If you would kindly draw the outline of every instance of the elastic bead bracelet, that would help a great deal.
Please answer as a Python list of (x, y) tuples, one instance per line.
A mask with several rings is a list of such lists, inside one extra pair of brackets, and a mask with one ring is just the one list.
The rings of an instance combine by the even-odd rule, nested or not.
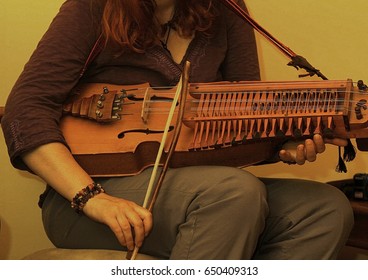
[(71, 203), (71, 208), (75, 210), (77, 213), (81, 213), (88, 200), (92, 198), (96, 195), (105, 192), (103, 188), (100, 184), (96, 183), (91, 183), (76, 194)]

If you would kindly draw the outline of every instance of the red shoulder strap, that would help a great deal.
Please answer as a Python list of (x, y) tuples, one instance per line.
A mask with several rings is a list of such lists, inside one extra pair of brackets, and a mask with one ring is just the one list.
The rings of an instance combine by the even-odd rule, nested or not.
[(301, 68), (306, 70), (309, 73), (306, 75), (300, 75), (300, 77), (307, 76), (311, 76), (316, 75), (324, 80), (328, 80), (319, 70), (315, 68), (302, 56), (298, 55), (294, 52), (288, 47), (278, 40), (273, 36), (259, 24), (245, 11), (233, 0), (221, 0), (221, 3), (227, 7), (231, 10), (237, 15), (252, 26), (256, 30), (262, 35), (270, 42), (273, 44), (282, 52), (287, 56), (293, 60), (287, 64), (290, 66), (292, 66), (297, 69)]
[(87, 69), (90, 64), (97, 56), (101, 51), (103, 48), (104, 41), (103, 38), (102, 34), (101, 34), (96, 41), (88, 57), (80, 73), (80, 77), (82, 77), (85, 73)]

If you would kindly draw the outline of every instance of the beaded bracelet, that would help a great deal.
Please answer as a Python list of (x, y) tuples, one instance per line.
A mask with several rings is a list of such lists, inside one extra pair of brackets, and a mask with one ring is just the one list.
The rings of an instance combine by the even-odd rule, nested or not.
[(76, 194), (71, 203), (71, 208), (73, 208), (77, 213), (81, 213), (88, 200), (98, 194), (103, 193), (105, 192), (103, 188), (100, 184), (96, 183), (91, 183)]

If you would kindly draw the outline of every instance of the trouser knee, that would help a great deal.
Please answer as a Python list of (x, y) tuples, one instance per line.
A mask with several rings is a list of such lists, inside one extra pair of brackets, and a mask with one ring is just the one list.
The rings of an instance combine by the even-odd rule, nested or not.
[(210, 180), (208, 185), (203, 192), (203, 195), (208, 199), (227, 201), (231, 210), (232, 215), (246, 216), (251, 213), (255, 216), (260, 215), (265, 216), (268, 210), (267, 203), (267, 193), (264, 184), (255, 176), (243, 170), (234, 168), (220, 168), (218, 172), (213, 172), (211, 176), (213, 180)]

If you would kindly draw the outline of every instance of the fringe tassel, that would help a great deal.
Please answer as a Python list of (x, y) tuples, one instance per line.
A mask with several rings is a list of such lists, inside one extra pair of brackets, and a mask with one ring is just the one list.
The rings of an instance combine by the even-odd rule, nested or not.
[(349, 138), (347, 146), (344, 147), (344, 153), (343, 157), (344, 161), (349, 162), (355, 159), (356, 154), (356, 150)]
[(346, 173), (347, 172), (347, 168), (341, 155), (341, 147), (338, 147), (338, 152), (339, 156), (338, 163), (335, 170), (336, 170), (336, 172), (342, 173), (342, 172)]
[(335, 170), (340, 173), (344, 172), (345, 173), (347, 172), (347, 168), (345, 162), (349, 162), (355, 159), (356, 155), (356, 149), (353, 145), (350, 139), (347, 139), (348, 143), (347, 146), (344, 147), (344, 153), (342, 158), (341, 153), (341, 147), (338, 147), (338, 152), (339, 156), (338, 163)]

